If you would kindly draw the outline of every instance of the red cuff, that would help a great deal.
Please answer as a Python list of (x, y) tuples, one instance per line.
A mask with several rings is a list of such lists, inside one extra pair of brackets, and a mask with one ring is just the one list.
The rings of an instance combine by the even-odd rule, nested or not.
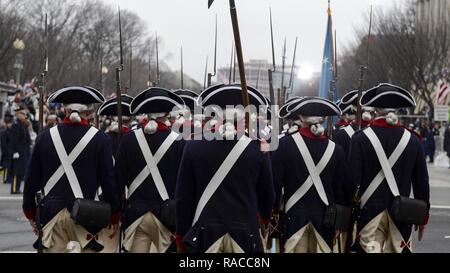
[(177, 247), (184, 251), (188, 250), (187, 249), (186, 245), (183, 242), (183, 236), (176, 234), (175, 235), (175, 239)]
[(23, 209), (23, 211), (25, 215), (28, 220), (35, 220), (36, 214), (36, 209)]
[(430, 215), (431, 214), (427, 214), (423, 225), (426, 226), (428, 224)]
[(117, 213), (113, 215), (112, 214), (110, 221), (111, 224), (115, 225), (119, 223), (121, 219), (121, 213)]

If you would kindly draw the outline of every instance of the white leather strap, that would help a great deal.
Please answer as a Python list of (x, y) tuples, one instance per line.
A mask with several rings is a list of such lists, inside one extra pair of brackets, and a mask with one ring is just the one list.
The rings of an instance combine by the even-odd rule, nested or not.
[(212, 178), (205, 189), (197, 205), (193, 221), (192, 226), (194, 226), (198, 220), (203, 210), (210, 199), (219, 187), (235, 164), (247, 147), (251, 142), (251, 139), (245, 136), (243, 136), (237, 143), (233, 148), (221, 165)]
[(95, 127), (91, 127), (78, 143), (68, 156), (59, 133), (58, 126), (56, 126), (50, 129), (50, 134), (59, 158), (61, 162), (61, 166), (57, 170), (50, 178), (47, 182), (44, 188), (45, 195), (51, 192), (51, 191), (65, 173), (68, 179), (73, 193), (76, 198), (83, 198), (83, 194), (74, 170), (72, 166), (73, 163), (87, 146), (98, 131)]
[[(305, 182), (301, 185), (299, 189), (289, 198), (285, 205), (285, 212), (287, 213), (310, 189), (314, 184), (310, 174)], [(317, 169), (317, 173), (321, 174), (330, 161), (335, 149), (335, 142), (329, 141), (326, 149), (321, 159), (318, 164), (313, 167)], [(299, 149), (299, 150), (303, 158), (305, 151)], [(307, 149), (305, 153), (310, 153)]]
[(352, 138), (355, 133), (355, 131), (351, 125), (347, 125), (349, 126), (345, 126), (344, 129), (346, 133), (347, 133), (350, 138)]
[[(317, 166), (315, 165), (311, 155), (300, 133), (297, 133), (292, 136), (298, 148), (308, 170), (309, 174), (308, 180), (311, 179), (313, 185), (314, 185), (320, 197), (324, 204), (328, 206), (329, 204), (320, 176), (321, 173), (326, 166), (329, 162), (334, 151), (335, 147), (335, 142), (329, 141), (326, 152)], [(305, 194), (299, 195), (303, 192), (299, 192), (295, 198), (301, 197), (297, 200), (293, 199), (290, 203), (290, 208)], [(307, 192), (306, 188), (311, 182), (307, 182), (304, 189), (299, 188), (299, 190)]]
[(392, 168), (398, 160), (406, 148), (409, 142), (411, 135), (409, 131), (405, 129), (401, 139), (399, 143), (391, 155), (388, 160), (380, 141), (372, 129), (369, 127), (364, 130), (365, 135), (367, 136), (374, 148), (381, 166), (382, 168), (371, 182), (366, 190), (361, 197), (360, 207), (363, 208), (367, 202), (385, 178), (393, 195), (398, 196), (400, 195), (396, 181), (392, 171)]
[(162, 199), (165, 200), (169, 199), (169, 197), (158, 168), (157, 166), (166, 153), (179, 136), (179, 135), (173, 132), (168, 136), (158, 149), (154, 156), (152, 154), (149, 147), (142, 129), (134, 131), (139, 145), (142, 153), (146, 161), (146, 165), (143, 169), (133, 181), (128, 189), (128, 199), (135, 192), (150, 174), (154, 181), (158, 191)]

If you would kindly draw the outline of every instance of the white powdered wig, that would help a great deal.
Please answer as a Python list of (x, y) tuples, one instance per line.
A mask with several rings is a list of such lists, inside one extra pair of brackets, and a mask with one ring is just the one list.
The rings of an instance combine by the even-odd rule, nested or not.
[(325, 120), (324, 117), (309, 117), (302, 116), (300, 117), (303, 122), (310, 124), (310, 129), (313, 134), (317, 136), (320, 136), (324, 134), (325, 130), (322, 124)]
[(397, 125), (399, 121), (399, 118), (397, 114), (396, 115), (397, 109), (393, 109), (385, 108), (386, 109), (380, 108), (376, 108), (375, 111), (377, 114), (377, 119), (380, 118), (385, 118), (387, 123), (390, 125)]

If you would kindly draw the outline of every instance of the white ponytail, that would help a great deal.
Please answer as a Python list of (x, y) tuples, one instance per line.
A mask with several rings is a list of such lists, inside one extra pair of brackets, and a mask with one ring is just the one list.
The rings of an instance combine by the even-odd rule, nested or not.
[(397, 125), (399, 121), (399, 119), (397, 115), (393, 112), (389, 112), (386, 116), (386, 122), (390, 125)]
[(314, 124), (310, 126), (310, 129), (312, 133), (316, 136), (320, 136), (324, 135), (325, 130), (323, 126), (320, 124)]
[(144, 132), (147, 134), (152, 135), (150, 134), (155, 134), (157, 131), (158, 127), (158, 123), (154, 120), (150, 120), (144, 128)]
[(69, 118), (72, 123), (79, 123), (81, 122), (81, 118), (78, 112), (73, 112), (71, 113)]

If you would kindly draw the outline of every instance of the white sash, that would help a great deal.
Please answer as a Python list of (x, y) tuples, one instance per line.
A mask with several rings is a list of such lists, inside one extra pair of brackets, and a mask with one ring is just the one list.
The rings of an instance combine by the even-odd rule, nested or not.
[(369, 127), (363, 131), (370, 141), (375, 150), (379, 161), (382, 168), (377, 175), (372, 181), (369, 186), (361, 197), (361, 202), (360, 207), (363, 208), (369, 199), (373, 194), (385, 178), (391, 191), (394, 196), (400, 196), (395, 177), (392, 171), (392, 168), (398, 160), (406, 148), (411, 136), (411, 133), (405, 129), (401, 139), (399, 143), (392, 154), (389, 159), (387, 157), (385, 153), (381, 143), (376, 135), (372, 129)]
[(243, 136), (237, 143), (233, 148), (221, 165), (212, 178), (205, 189), (198, 203), (193, 221), (192, 226), (194, 226), (198, 220), (203, 210), (210, 199), (215, 192), (219, 187), (232, 168), (245, 150), (247, 146), (251, 143), (251, 139), (245, 136)]
[(166, 153), (178, 137), (179, 135), (173, 132), (167, 137), (158, 149), (154, 156), (153, 155), (149, 147), (142, 129), (138, 130), (134, 131), (136, 137), (142, 153), (146, 161), (146, 165), (143, 169), (133, 181), (128, 189), (128, 198), (130, 198), (135, 191), (136, 191), (149, 175), (151, 175), (160, 196), (164, 201), (170, 198), (169, 197), (163, 181), (161, 175), (157, 166)]
[(355, 133), (355, 131), (351, 125), (347, 125), (349, 126), (344, 127), (345, 132), (347, 133), (350, 138), (352, 138)]
[(79, 156), (98, 132), (97, 128), (91, 127), (78, 143), (68, 156), (64, 146), (59, 133), (58, 126), (56, 126), (50, 129), (50, 133), (51, 137), (61, 163), (61, 165), (50, 178), (47, 182), (44, 188), (45, 194), (49, 194), (54, 187), (65, 173), (75, 198), (83, 198), (83, 194), (80, 186), (75, 172), (72, 165)]
[(314, 185), (322, 201), (327, 205), (329, 204), (320, 176), (323, 171), (330, 161), (335, 149), (335, 142), (329, 141), (325, 152), (321, 159), (317, 165), (315, 165), (311, 155), (303, 139), (299, 133), (292, 135), (292, 136), (298, 148), (308, 170), (309, 174), (308, 178), (302, 185), (289, 199), (286, 203), (285, 208), (285, 212), (288, 212), (309, 190)]

